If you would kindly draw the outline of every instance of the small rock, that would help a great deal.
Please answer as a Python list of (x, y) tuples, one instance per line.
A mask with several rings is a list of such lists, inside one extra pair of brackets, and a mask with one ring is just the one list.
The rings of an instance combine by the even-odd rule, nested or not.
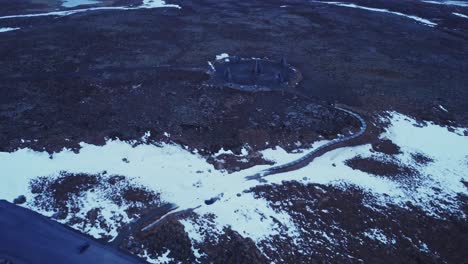
[(13, 203), (16, 204), (24, 204), (26, 201), (26, 197), (23, 195), (21, 195), (19, 196), (13, 200)]
[(211, 205), (215, 203), (215, 202), (219, 200), (219, 197), (215, 197), (204, 201), (206, 205)]

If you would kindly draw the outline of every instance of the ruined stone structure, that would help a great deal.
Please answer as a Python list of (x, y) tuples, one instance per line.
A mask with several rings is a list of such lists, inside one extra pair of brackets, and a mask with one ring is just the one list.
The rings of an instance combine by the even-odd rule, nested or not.
[(296, 69), (287, 63), (286, 57), (283, 57), (279, 60), (271, 60), (267, 58), (241, 58), (236, 55), (213, 62), (213, 67), (209, 73), (211, 76), (209, 83), (225, 87), (248, 91), (272, 91), (277, 90), (282, 91), (294, 88), (302, 79), (301, 73)]

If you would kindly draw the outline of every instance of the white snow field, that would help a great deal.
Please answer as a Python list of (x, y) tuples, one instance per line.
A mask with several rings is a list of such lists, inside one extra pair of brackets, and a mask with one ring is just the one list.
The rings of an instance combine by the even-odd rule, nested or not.
[[(251, 238), (257, 243), (279, 232), (279, 224), (272, 220), (272, 216), (288, 228), (288, 235), (294, 239), (297, 230), (287, 212), (273, 210), (265, 199), (255, 199), (251, 193), (242, 192), (261, 183), (254, 181), (246, 181), (244, 177), (252, 175), (269, 166), (261, 165), (241, 171), (229, 174), (224, 171), (215, 170), (197, 151), (190, 152), (185, 147), (173, 144), (164, 144), (158, 145), (149, 143), (132, 146), (134, 142), (125, 142), (118, 140), (108, 140), (104, 147), (82, 143), (78, 154), (66, 149), (52, 155), (27, 149), (19, 149), (10, 153), (0, 151), (0, 199), (12, 200), (20, 195), (25, 195), (29, 202), (33, 196), (28, 188), (30, 180), (39, 176), (56, 177), (60, 172), (96, 174), (106, 170), (109, 175), (124, 175), (134, 182), (161, 193), (161, 200), (177, 204), (180, 210), (199, 207), (194, 211), (200, 215), (207, 214), (215, 215), (216, 228), (210, 232), (222, 232), (223, 227), (228, 226), (242, 235)], [(405, 201), (410, 201), (436, 217), (441, 210), (455, 214), (463, 214), (456, 202), (456, 194), (468, 192), (462, 181), (467, 181), (468, 171), (468, 137), (463, 135), (463, 128), (453, 128), (452, 133), (446, 128), (430, 123), (423, 125), (408, 117), (392, 111), (385, 118), (390, 123), (381, 137), (391, 140), (400, 147), (402, 153), (397, 155), (396, 159), (403, 164), (415, 166), (422, 175), (416, 184), (403, 183), (352, 169), (345, 165), (345, 161), (357, 156), (366, 157), (378, 155), (385, 159), (385, 155), (373, 153), (369, 144), (353, 147), (340, 148), (326, 153), (302, 169), (285, 173), (268, 176), (266, 180), (270, 183), (280, 183), (286, 180), (294, 180), (304, 183), (316, 183), (339, 186), (343, 188), (350, 184), (357, 186), (370, 193), (383, 203), (392, 203), (404, 206)], [(113, 214), (119, 213), (124, 215), (124, 208), (119, 208), (102, 199), (99, 193), (85, 194), (83, 206), (87, 208), (102, 208), (108, 221), (112, 221)], [(263, 150), (264, 157), (279, 163), (285, 163), (304, 154), (298, 153), (290, 154), (280, 148)], [(181, 220), (193, 242), (203, 241), (203, 221)], [(425, 165), (416, 165), (410, 154), (415, 153), (420, 153), (434, 160)], [(203, 201), (216, 196), (222, 197), (212, 205), (205, 205)], [(379, 240), (385, 240), (378, 231), (372, 230), (368, 234)], [(95, 236), (101, 231), (97, 229), (88, 229), (88, 233)], [(314, 144), (313, 148), (327, 142), (322, 141)], [(30, 203), (25, 203), (26, 207), (36, 210)], [(38, 210), (41, 214), (49, 215), (53, 213)], [(116, 236), (115, 227), (110, 235)], [(441, 192), (436, 192), (433, 188), (439, 188)], [(142, 139), (148, 138), (148, 133)]]

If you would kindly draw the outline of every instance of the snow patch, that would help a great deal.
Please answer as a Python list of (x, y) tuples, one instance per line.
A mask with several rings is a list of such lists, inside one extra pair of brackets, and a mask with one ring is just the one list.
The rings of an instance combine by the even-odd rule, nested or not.
[(173, 7), (181, 9), (179, 5), (167, 4), (166, 3), (164, 0), (143, 0), (143, 4), (139, 7), (144, 8), (150, 8), (169, 7)]
[[(204, 239), (204, 235), (199, 231), (201, 231), (199, 226), (206, 226), (206, 223), (205, 225), (198, 223), (196, 223), (190, 220), (189, 220), (184, 219), (179, 221), (184, 227), (185, 232), (187, 233), (190, 238), (192, 242), (192, 248), (194, 243), (194, 242), (199, 243), (203, 243)], [(201, 219), (201, 221), (205, 221), (205, 219)]]
[(229, 62), (229, 55), (226, 53), (221, 53), (223, 54), (216, 55), (216, 60), (223, 60), (224, 58), (224, 61)]
[(452, 14), (456, 16), (468, 19), (468, 16), (460, 13), (453, 12)]
[(442, 110), (446, 112), (448, 112), (448, 110), (444, 107), (441, 105), (437, 106)]
[(232, 229), (245, 237), (251, 237), (256, 243), (267, 238), (272, 235), (279, 234), (281, 230), (280, 222), (282, 226), (286, 226), (290, 237), (296, 237), (298, 232), (289, 215), (285, 212), (276, 211), (269, 207), (267, 201), (263, 199), (257, 199), (250, 193), (243, 193), (240, 197), (232, 196), (222, 200), (212, 205), (199, 208), (195, 212), (202, 214), (214, 213), (216, 216), (215, 221), (220, 232), (224, 226), (228, 226)]
[(365, 232), (364, 231), (364, 235), (371, 239), (379, 241), (385, 244), (395, 243), (395, 241), (393, 240), (388, 239), (386, 235), (379, 229), (377, 229), (373, 228), (369, 230)]
[(167, 256), (169, 255), (171, 251), (169, 250), (168, 250), (156, 259), (152, 259), (149, 255), (147, 251), (145, 250), (143, 254), (140, 255), (140, 257), (145, 258), (148, 263), (157, 264), (164, 264), (173, 263), (174, 261), (174, 259)]
[(93, 0), (63, 0), (62, 6), (68, 8), (75, 7), (81, 5), (86, 5), (95, 4), (99, 3), (99, 1)]
[(21, 28), (15, 28), (7, 27), (3, 27), (5, 28), (0, 28), (0, 33), (5, 32), (6, 32), (17, 30)]
[(464, 1), (446, 1), (443, 0), (439, 1), (422, 1), (422, 2), (434, 4), (443, 5), (448, 5), (459, 6), (466, 7), (468, 6), (468, 2)]
[(354, 4), (338, 2), (327, 2), (315, 1), (313, 2), (327, 4), (339, 6), (346, 7), (361, 9), (370, 11), (386, 13), (394, 14), (395, 15), (404, 17), (409, 18), (416, 21), (428, 26), (433, 27), (437, 25), (437, 24), (429, 20), (416, 16), (412, 15), (408, 15), (403, 13), (392, 11), (385, 9), (367, 7)]
[(208, 61), (208, 66), (209, 64), (210, 68), (213, 72), (216, 71), (216, 70), (213, 64), (211, 63), (213, 62)]

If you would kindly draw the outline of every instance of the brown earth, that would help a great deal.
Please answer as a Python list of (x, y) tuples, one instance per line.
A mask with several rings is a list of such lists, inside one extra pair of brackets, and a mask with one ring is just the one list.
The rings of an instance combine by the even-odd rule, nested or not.
[[(1, 27), (21, 27), (21, 30), (0, 33), (0, 151), (11, 151), (20, 147), (59, 152), (64, 146), (78, 150), (80, 141), (103, 145), (106, 138), (139, 139), (146, 131), (151, 131), (150, 142), (173, 141), (211, 154), (223, 147), (237, 154), (246, 143), (255, 151), (276, 145), (292, 151), (297, 141), (307, 145), (321, 137), (330, 138), (358, 127), (354, 120), (333, 110), (329, 103), (340, 102), (365, 112), (369, 120), (385, 111), (394, 110), (422, 120), (431, 120), (439, 124), (468, 126), (467, 98), (468, 24), (451, 12), (468, 13), (464, 7), (434, 5), (415, 0), (401, 1), (365, 0), (357, 4), (416, 15), (438, 23), (437, 27), (428, 27), (408, 19), (389, 14), (339, 7), (301, 0), (261, 0), (244, 1), (222, 0), (179, 0), (171, 2), (181, 5), (182, 9), (92, 12), (63, 17), (22, 18), (1, 20)], [(269, 200), (275, 209), (287, 211), (300, 228), (299, 247), (284, 233), (258, 245), (227, 228), (220, 237), (198, 245), (206, 256), (203, 261), (215, 260), (219, 263), (262, 263), (266, 259), (287, 263), (359, 262), (378, 263), (464, 263), (468, 258), (464, 246), (468, 244), (466, 220), (450, 214), (437, 218), (410, 204), (403, 206), (377, 204), (370, 195), (351, 186), (344, 188), (288, 182), (281, 185), (270, 185), (254, 188), (252, 192)], [(207, 62), (223, 52), (244, 57), (287, 57), (289, 62), (301, 71), (303, 79), (295, 91), (309, 99), (287, 93), (246, 93), (207, 85), (207, 74), (195, 69), (207, 67)], [(150, 200), (160, 203), (158, 195), (139, 186), (115, 187), (127, 181), (118, 177), (79, 175), (75, 178), (39, 179), (30, 186), (36, 195), (32, 203), (40, 209), (57, 211), (55, 218), (62, 219), (81, 210), (73, 201), (84, 191), (96, 188), (110, 188), (117, 195), (108, 197), (116, 203), (141, 203), (151, 207)], [(171, 249), (170, 257), (189, 264), (194, 258), (189, 239), (181, 224), (174, 219), (161, 225), (158, 233), (141, 242), (156, 256)], [(59, 6), (55, 0), (0, 0), (0, 15), (8, 15), (53, 10)], [(392, 162), (358, 159), (349, 162), (358, 169), (386, 176), (413, 170)], [(400, 150), (393, 143), (376, 139), (381, 126), (377, 125), (356, 143), (372, 143), (373, 151), (395, 156)], [(106, 228), (98, 208), (86, 212), (86, 219), (74, 218), (69, 224), (86, 222)], [(141, 0), (104, 1), (103, 5), (139, 4)], [(413, 158), (419, 166), (431, 162), (431, 158), (414, 153)], [(377, 229), (389, 242), (385, 243), (365, 235)], [(460, 194), (458, 201), (468, 214), (467, 197)], [(133, 215), (143, 213), (144, 208), (135, 207), (127, 213)], [(234, 157), (226, 163), (244, 169)]]
[[(54, 212), (52, 218), (58, 220), (64, 221), (68, 225), (74, 225), (76, 229), (81, 225), (83, 229), (88, 225), (92, 227), (99, 227), (106, 231), (101, 234), (101, 240), (107, 241), (111, 238), (108, 233), (111, 231), (109, 224), (103, 216), (99, 202), (108, 201), (120, 207), (127, 207), (125, 211), (127, 217), (131, 219), (137, 219), (142, 215), (154, 208), (156, 208), (162, 204), (159, 194), (144, 187), (133, 183), (124, 176), (101, 174), (96, 175), (82, 174), (72, 174), (63, 172), (58, 177), (40, 177), (31, 181), (30, 186), (31, 192), (34, 196), (33, 200), (28, 201), (27, 205), (41, 210)], [(88, 192), (99, 193), (102, 200), (98, 200), (95, 208), (91, 208), (86, 212), (82, 212), (83, 199)], [(119, 229), (124, 227), (124, 223), (119, 220), (124, 216), (119, 214), (114, 217)]]
[[(468, 225), (464, 218), (448, 214), (440, 218), (429, 215), (420, 208), (409, 203), (404, 207), (390, 204), (382, 205), (375, 201), (372, 195), (352, 186), (348, 186), (344, 188), (313, 184), (306, 185), (296, 182), (286, 182), (281, 185), (269, 185), (256, 187), (252, 189), (255, 194), (268, 200), (273, 208), (287, 211), (291, 216), (295, 224), (299, 226), (300, 236), (296, 240), (301, 242), (297, 246), (291, 243), (292, 238), (285, 236), (278, 236), (271, 241), (267, 241), (261, 246), (265, 251), (268, 257), (276, 262), (291, 263), (321, 263), (325, 260), (331, 263), (352, 263), (356, 262), (373, 263), (463, 263), (468, 257), (467, 253), (463, 248), (467, 242)], [(389, 243), (374, 239), (365, 234), (375, 228), (384, 235)], [(466, 208), (467, 197), (463, 196), (460, 202)]]
[(405, 164), (401, 164), (397, 161), (389, 158), (387, 159), (373, 157), (365, 158), (358, 156), (344, 162), (346, 165), (354, 169), (357, 169), (370, 174), (389, 177), (394, 179), (398, 177), (414, 177), (418, 175), (417, 169), (406, 166)]

